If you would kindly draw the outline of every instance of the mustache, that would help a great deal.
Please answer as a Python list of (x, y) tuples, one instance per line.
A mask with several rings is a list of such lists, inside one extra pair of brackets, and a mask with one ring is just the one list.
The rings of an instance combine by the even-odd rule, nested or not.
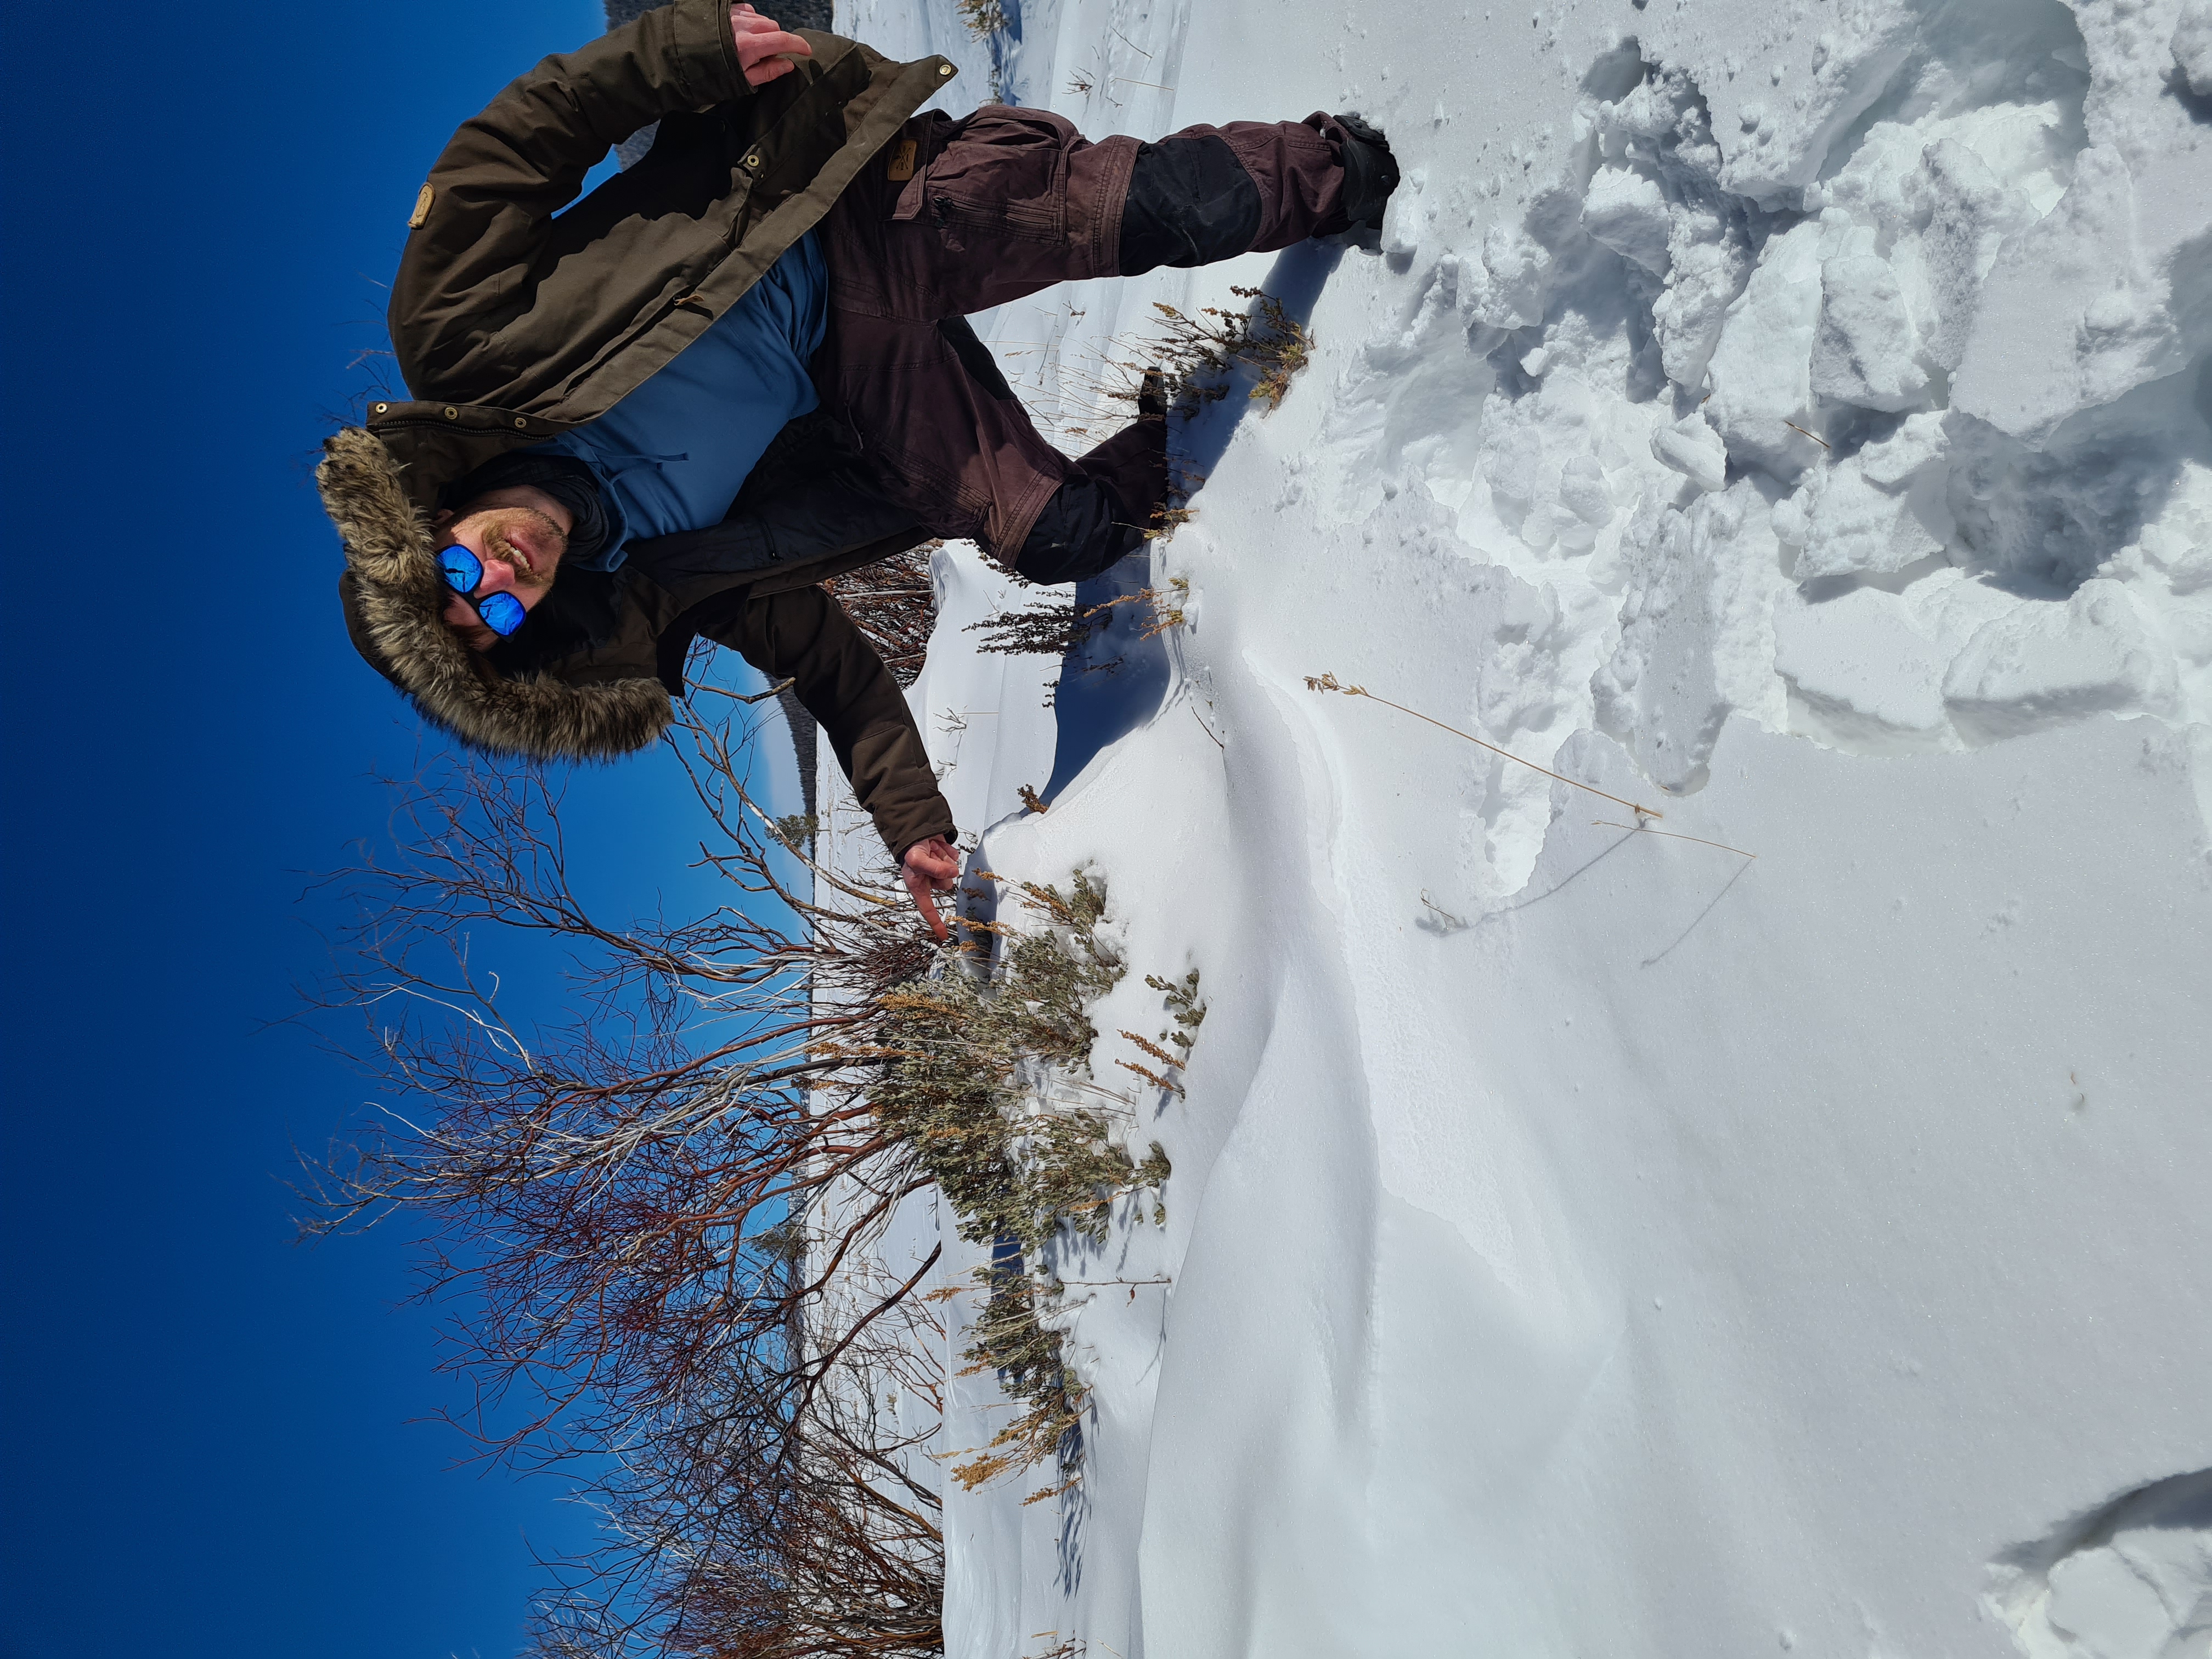
[(520, 521), (526, 521), (539, 533), (552, 543), (555, 559), (565, 552), (568, 538), (550, 516), (536, 508), (518, 506), (495, 509), (495, 514), (480, 532), (487, 556), (507, 561), (515, 567), (519, 580), (526, 578), (532, 586), (550, 586), (552, 578), (542, 572), (527, 549), (514, 540), (508, 531)]

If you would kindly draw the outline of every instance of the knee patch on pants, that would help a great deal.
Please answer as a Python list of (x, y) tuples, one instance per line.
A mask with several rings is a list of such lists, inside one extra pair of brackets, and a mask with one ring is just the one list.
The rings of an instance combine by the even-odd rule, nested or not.
[(1230, 258), (1249, 250), (1262, 222), (1262, 204), (1257, 185), (1226, 142), (1217, 135), (1174, 137), (1139, 147), (1122, 216), (1119, 247), (1119, 270), (1124, 276), (1139, 274), (1162, 265), (1187, 268)]
[(1142, 544), (1142, 532), (1115, 491), (1103, 479), (1077, 472), (1048, 499), (1015, 561), (1015, 573), (1033, 583), (1054, 584), (1079, 581), (1105, 570)]

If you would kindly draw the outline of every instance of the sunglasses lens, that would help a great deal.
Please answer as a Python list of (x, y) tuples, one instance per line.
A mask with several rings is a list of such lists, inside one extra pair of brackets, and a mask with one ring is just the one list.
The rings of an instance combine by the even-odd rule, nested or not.
[(528, 612), (513, 592), (502, 591), (483, 596), (476, 603), (478, 613), (486, 625), (500, 636), (510, 635), (522, 625)]
[(445, 580), (456, 591), (464, 594), (472, 592), (482, 581), (483, 574), (483, 565), (475, 554), (465, 546), (455, 544), (441, 550), (438, 556)]

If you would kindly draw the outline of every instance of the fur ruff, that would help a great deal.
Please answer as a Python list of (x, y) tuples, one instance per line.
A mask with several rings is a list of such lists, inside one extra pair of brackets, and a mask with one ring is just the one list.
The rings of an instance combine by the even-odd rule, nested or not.
[(344, 428), (329, 440), (316, 476), (326, 512), (340, 532), (348, 562), (358, 582), (361, 615), (368, 637), (394, 678), (428, 720), (472, 746), (489, 752), (549, 759), (610, 759), (646, 747), (656, 739), (674, 718), (670, 695), (657, 678), (632, 678), (597, 684), (569, 684), (542, 673), (509, 679), (500, 675), (440, 619), (449, 590), (438, 569), (429, 525), (400, 488), (400, 467), (380, 441), (365, 428)]

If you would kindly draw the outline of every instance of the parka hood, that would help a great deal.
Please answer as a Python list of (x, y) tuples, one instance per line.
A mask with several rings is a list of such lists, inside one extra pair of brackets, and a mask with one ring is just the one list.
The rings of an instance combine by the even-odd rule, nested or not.
[(472, 746), (493, 753), (544, 759), (611, 759), (652, 744), (674, 718), (670, 692), (658, 678), (626, 678), (591, 684), (569, 684), (540, 672), (504, 676), (440, 620), (449, 592), (438, 568), (430, 525), (402, 487), (400, 465), (376, 434), (355, 427), (328, 438), (316, 475), (325, 507), (342, 537), (347, 563), (340, 585), (349, 632), (362, 657), (402, 690), (428, 720)]

